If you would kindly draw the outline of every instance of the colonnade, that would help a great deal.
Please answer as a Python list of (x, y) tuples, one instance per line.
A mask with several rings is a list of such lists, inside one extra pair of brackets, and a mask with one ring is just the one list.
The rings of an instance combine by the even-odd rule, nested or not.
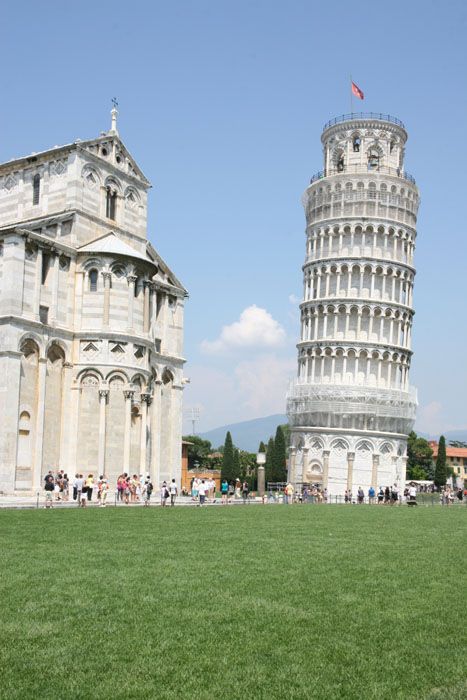
[(307, 261), (331, 257), (344, 257), (348, 256), (380, 258), (392, 260), (412, 265), (415, 246), (415, 233), (410, 230), (404, 230), (381, 226), (375, 227), (371, 226), (364, 228), (360, 225), (351, 225), (320, 228), (311, 228), (308, 233), (307, 244)]
[[(385, 470), (380, 470), (382, 465), (381, 461), (382, 457), (387, 457), (390, 461), (389, 465), (392, 473), (397, 474), (397, 463), (400, 462), (399, 475), (399, 485), (403, 484), (405, 480), (407, 457), (393, 454), (387, 455), (372, 452), (371, 457), (371, 471), (370, 480), (368, 485), (374, 488), (376, 494), (380, 484), (380, 476), (382, 471), (386, 477), (387, 464)], [(320, 461), (322, 465), (322, 472), (313, 474), (310, 481), (320, 483), (322, 489), (329, 489), (329, 473), (333, 454), (331, 450), (327, 449), (323, 449), (320, 456)], [(359, 486), (355, 483), (354, 470), (356, 454), (355, 451), (347, 451), (345, 461), (346, 465), (345, 488), (352, 493), (354, 497), (356, 496), (355, 489)], [(293, 446), (289, 448), (289, 477), (293, 484), (297, 482), (297, 448)], [(302, 451), (302, 483), (307, 481), (306, 474), (308, 473), (310, 461), (309, 448), (303, 446)], [(385, 484), (390, 486), (393, 484)]]
[(335, 347), (304, 349), (299, 357), (299, 371), (298, 378), (300, 382), (357, 386), (369, 386), (407, 391), (409, 387), (408, 381), (409, 377), (410, 359), (409, 355), (385, 351)]
[(413, 290), (413, 273), (399, 269), (393, 266), (387, 266), (375, 264), (355, 263), (350, 261), (337, 264), (330, 264), (323, 266), (306, 266), (304, 273), (304, 301), (309, 301), (313, 299), (340, 298), (353, 298), (381, 300), (407, 306), (412, 306)]
[(413, 317), (413, 312), (401, 312), (390, 307), (385, 308), (351, 304), (324, 305), (302, 306), (301, 321), (301, 343), (329, 340), (358, 340), (364, 342), (376, 342), (383, 344), (401, 346), (409, 351), (411, 344)]

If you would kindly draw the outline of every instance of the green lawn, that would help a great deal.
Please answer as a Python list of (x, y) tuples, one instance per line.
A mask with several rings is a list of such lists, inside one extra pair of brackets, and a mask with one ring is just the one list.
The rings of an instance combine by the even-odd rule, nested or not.
[(0, 512), (1, 551), (0, 690), (1, 698), (216, 698), (248, 700), (258, 698), (466, 698), (466, 540), (467, 508), (402, 508), (355, 506), (249, 506), (206, 508), (136, 508)]

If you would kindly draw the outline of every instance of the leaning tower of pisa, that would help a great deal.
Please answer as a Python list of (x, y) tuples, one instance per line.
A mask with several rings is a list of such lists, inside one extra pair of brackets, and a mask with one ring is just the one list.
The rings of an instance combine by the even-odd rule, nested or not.
[(415, 270), (413, 264), (419, 194), (413, 177), (405, 170), (404, 157), (407, 132), (399, 119), (384, 114), (364, 113), (341, 116), (328, 122), (323, 130), (324, 169), (313, 176), (303, 196), (306, 219), (306, 255), (303, 267), (304, 289), (301, 305), (301, 333), (298, 345), (298, 375), (289, 388), (287, 406), (291, 435), (289, 478), (295, 482), (318, 483), (332, 495), (342, 495), (348, 488), (355, 494), (357, 489), (405, 483), (407, 437), (414, 423), (417, 402), (415, 390), (409, 384), (413, 314), (412, 301)]

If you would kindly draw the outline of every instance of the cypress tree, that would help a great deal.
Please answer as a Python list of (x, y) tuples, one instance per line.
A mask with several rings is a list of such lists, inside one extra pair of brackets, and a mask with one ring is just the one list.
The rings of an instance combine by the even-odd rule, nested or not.
[(273, 476), (273, 469), (274, 447), (274, 439), (271, 437), (269, 440), (266, 450), (265, 474), (265, 481), (266, 483), (274, 481)]
[(234, 458), (234, 449), (231, 434), (228, 430), (225, 440), (221, 470), (221, 476), (222, 480), (226, 479), (229, 483), (235, 480), (236, 474), (234, 473), (235, 469)]
[(261, 441), (258, 448), (258, 453), (265, 453), (266, 451), (266, 447), (263, 441)]
[(274, 448), (272, 464), (272, 481), (281, 482), (285, 482), (287, 478), (286, 453), (286, 449), (284, 433), (282, 427), (278, 425), (276, 432), (274, 443)]
[(441, 436), (439, 440), (438, 447), (438, 452), (436, 460), (435, 469), (434, 482), (437, 487), (441, 487), (445, 485), (447, 480), (446, 453), (445, 437)]

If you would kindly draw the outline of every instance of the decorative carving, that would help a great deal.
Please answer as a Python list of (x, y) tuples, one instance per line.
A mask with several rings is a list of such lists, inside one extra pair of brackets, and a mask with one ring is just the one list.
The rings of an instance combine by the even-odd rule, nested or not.
[(83, 378), (81, 382), (81, 386), (86, 387), (96, 387), (99, 385), (99, 381), (97, 377), (94, 375), (89, 374), (84, 377)]
[(49, 163), (49, 172), (51, 176), (61, 176), (66, 173), (67, 169), (67, 163), (66, 159), (62, 159)]
[(123, 392), (126, 401), (127, 400), (132, 400), (134, 396), (135, 392), (134, 390), (130, 389), (125, 389)]
[(6, 178), (3, 185), (4, 189), (5, 189), (9, 192), (17, 186), (18, 182), (18, 180), (16, 174), (11, 174), (6, 177)]

